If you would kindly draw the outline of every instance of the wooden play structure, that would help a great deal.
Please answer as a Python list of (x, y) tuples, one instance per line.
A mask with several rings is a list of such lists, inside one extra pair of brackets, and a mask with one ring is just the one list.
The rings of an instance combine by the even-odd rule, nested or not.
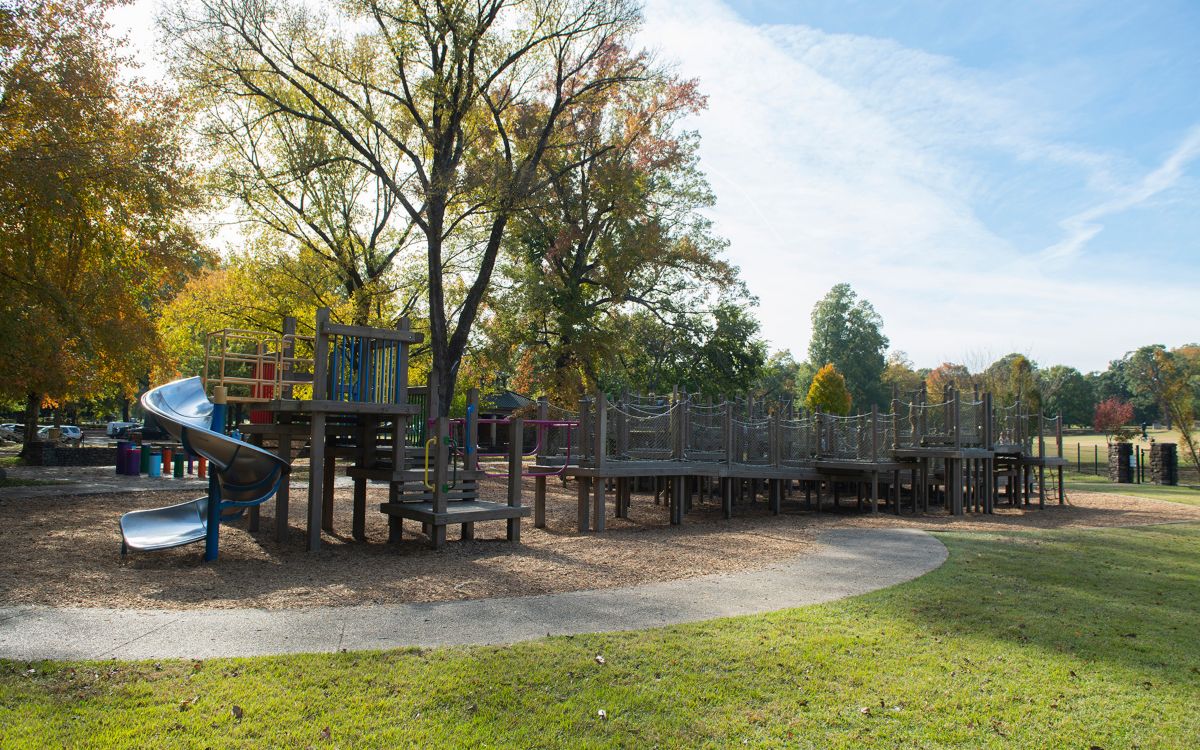
[[(934, 400), (922, 389), (905, 400), (894, 393), (889, 410), (842, 416), (761, 403), (752, 398), (698, 399), (681, 390), (659, 396), (591, 394), (569, 409), (538, 399), (535, 414), (503, 418), (482, 412), (478, 391), (469, 390), (465, 418), (440, 417), (436, 384), (409, 384), (409, 347), (423, 340), (403, 318), (395, 329), (339, 325), (323, 309), (316, 314), (313, 336), (297, 336), (295, 319), (286, 319), (281, 334), (227, 329), (208, 334), (204, 377), (207, 389), (226, 392), (234, 423), (247, 439), (289, 462), (306, 450), (310, 462), (306, 539), (308, 550), (318, 550), (322, 531), (333, 533), (334, 488), (339, 462), (353, 484), (352, 537), (365, 540), (368, 483), (386, 483), (389, 497), (377, 509), (388, 516), (390, 542), (403, 538), (405, 520), (418, 522), (435, 549), (446, 543), (448, 526), (458, 525), (463, 539), (473, 538), (476, 521), (505, 520), (508, 540), (519, 541), (521, 520), (531, 514), (522, 497), (523, 478), (534, 478), (534, 526), (545, 527), (548, 480), (576, 481), (578, 531), (604, 531), (611, 496), (614, 516), (627, 518), (634, 488), (649, 486), (667, 504), (671, 524), (681, 524), (696, 499), (718, 499), (727, 518), (738, 502), (764, 492), (773, 514), (800, 492), (806, 507), (819, 510), (823, 493), (840, 505), (843, 493), (852, 493), (860, 509), (923, 512), (939, 506), (951, 514), (990, 513), (1001, 503), (1044, 506), (1048, 496), (1063, 502), (1062, 419), (1031, 412), (1021, 401), (996, 406), (990, 394), (965, 394), (949, 386)], [(282, 542), (288, 535), (289, 490), (285, 484), (276, 495), (275, 536)], [(487, 476), (508, 480), (504, 498), (484, 499), (479, 496), (480, 480)], [(258, 507), (250, 511), (251, 530), (258, 529)], [(486, 431), (486, 453), (481, 453), (480, 428)]]
[[(204, 378), (209, 389), (224, 388), (230, 404), (248, 411), (250, 423), (237, 426), (249, 439), (289, 462), (307, 447), (310, 468), (306, 538), (308, 550), (319, 550), (321, 530), (333, 533), (334, 486), (338, 459), (351, 462), (345, 473), (354, 480), (352, 537), (365, 539), (367, 482), (387, 482), (390, 496), (378, 509), (389, 516), (389, 536), (394, 542), (402, 537), (405, 519), (420, 523), (436, 549), (445, 542), (447, 525), (460, 525), (464, 539), (473, 537), (475, 521), (506, 519), (509, 540), (519, 540), (521, 518), (530, 514), (520, 499), (520, 453), (517, 445), (514, 489), (504, 503), (479, 499), (478, 484), (481, 475), (475, 450), (463, 450), (451, 436), (451, 420), (439, 416), (436, 387), (409, 385), (409, 347), (424, 340), (404, 318), (395, 330), (334, 324), (325, 309), (317, 312), (313, 336), (297, 336), (295, 319), (285, 319), (281, 334), (227, 329), (208, 334)], [(280, 541), (287, 539), (289, 493), (285, 486), (276, 497), (275, 534)], [(467, 446), (477, 445), (477, 422), (467, 426)], [(258, 528), (257, 512), (250, 515), (251, 530)], [(479, 394), (471, 392), (475, 410)]]
[[(1062, 419), (1029, 412), (1020, 401), (997, 408), (989, 394), (966, 396), (950, 387), (933, 403), (922, 390), (904, 402), (894, 393), (890, 409), (848, 416), (798, 412), (790, 405), (769, 408), (750, 397), (716, 402), (698, 400), (681, 391), (656, 398), (623, 394), (613, 399), (600, 392), (580, 401), (577, 412), (559, 412), (560, 419), (578, 420), (576, 463), (563, 466), (563, 475), (577, 479), (577, 529), (604, 531), (610, 490), (616, 517), (627, 517), (632, 487), (647, 480), (668, 497), (671, 524), (680, 524), (696, 497), (719, 497), (725, 517), (731, 517), (735, 503), (764, 489), (770, 509), (776, 514), (795, 490), (803, 491), (808, 508), (824, 487), (837, 504), (843, 491), (855, 493), (857, 503), (877, 513), (881, 505), (899, 514), (905, 505), (915, 514), (940, 504), (949, 513), (992, 512), (998, 502), (1044, 507), (1048, 495), (1063, 504)], [(535, 494), (535, 526), (544, 524), (545, 479), (538, 479)], [(540, 468), (562, 464), (549, 445), (537, 458)], [(1048, 469), (1054, 481), (1046, 483)]]

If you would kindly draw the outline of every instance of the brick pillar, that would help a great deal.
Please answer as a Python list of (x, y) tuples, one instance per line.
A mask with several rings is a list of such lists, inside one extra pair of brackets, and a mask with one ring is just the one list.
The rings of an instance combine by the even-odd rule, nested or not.
[(1114, 443), (1108, 447), (1108, 467), (1109, 481), (1117, 483), (1132, 483), (1131, 461), (1133, 444), (1127, 443)]
[(1162, 443), (1156, 442), (1151, 444), (1150, 453), (1150, 474), (1152, 483), (1163, 485), (1177, 485), (1179, 478), (1177, 445), (1173, 443)]

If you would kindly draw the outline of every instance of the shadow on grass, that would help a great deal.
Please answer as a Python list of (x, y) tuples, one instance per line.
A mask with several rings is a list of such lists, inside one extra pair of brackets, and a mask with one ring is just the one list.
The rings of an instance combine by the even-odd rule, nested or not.
[[(947, 534), (951, 555), (944, 567), (921, 580), (921, 597), (882, 595), (884, 607), (930, 636), (955, 635), (1000, 640), (1118, 666), (1176, 681), (1200, 682), (1200, 652), (1196, 645), (1200, 605), (1200, 526), (1189, 524), (1114, 530), (1023, 532), (992, 534)], [(863, 604), (877, 604), (870, 595), (861, 600)]]

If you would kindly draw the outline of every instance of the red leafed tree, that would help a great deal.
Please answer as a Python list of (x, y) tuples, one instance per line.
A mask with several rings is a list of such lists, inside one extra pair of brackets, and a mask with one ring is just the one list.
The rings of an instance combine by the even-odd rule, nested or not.
[(1127, 442), (1134, 432), (1130, 424), (1133, 419), (1133, 405), (1117, 397), (1111, 397), (1101, 402), (1096, 406), (1093, 422), (1094, 429), (1105, 434), (1108, 442)]

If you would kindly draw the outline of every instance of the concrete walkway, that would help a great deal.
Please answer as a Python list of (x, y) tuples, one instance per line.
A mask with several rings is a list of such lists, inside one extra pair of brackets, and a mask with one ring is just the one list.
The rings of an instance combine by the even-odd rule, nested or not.
[(833, 529), (820, 533), (817, 550), (762, 570), (616, 588), (523, 597), (448, 602), (279, 610), (197, 610), (185, 611), (0, 607), (0, 657), (12, 659), (94, 659), (203, 658), (423, 646), (508, 643), (555, 635), (639, 629), (730, 616), (758, 613), (830, 601), (901, 583), (939, 567), (948, 556), (945, 547), (929, 533), (911, 529)]

